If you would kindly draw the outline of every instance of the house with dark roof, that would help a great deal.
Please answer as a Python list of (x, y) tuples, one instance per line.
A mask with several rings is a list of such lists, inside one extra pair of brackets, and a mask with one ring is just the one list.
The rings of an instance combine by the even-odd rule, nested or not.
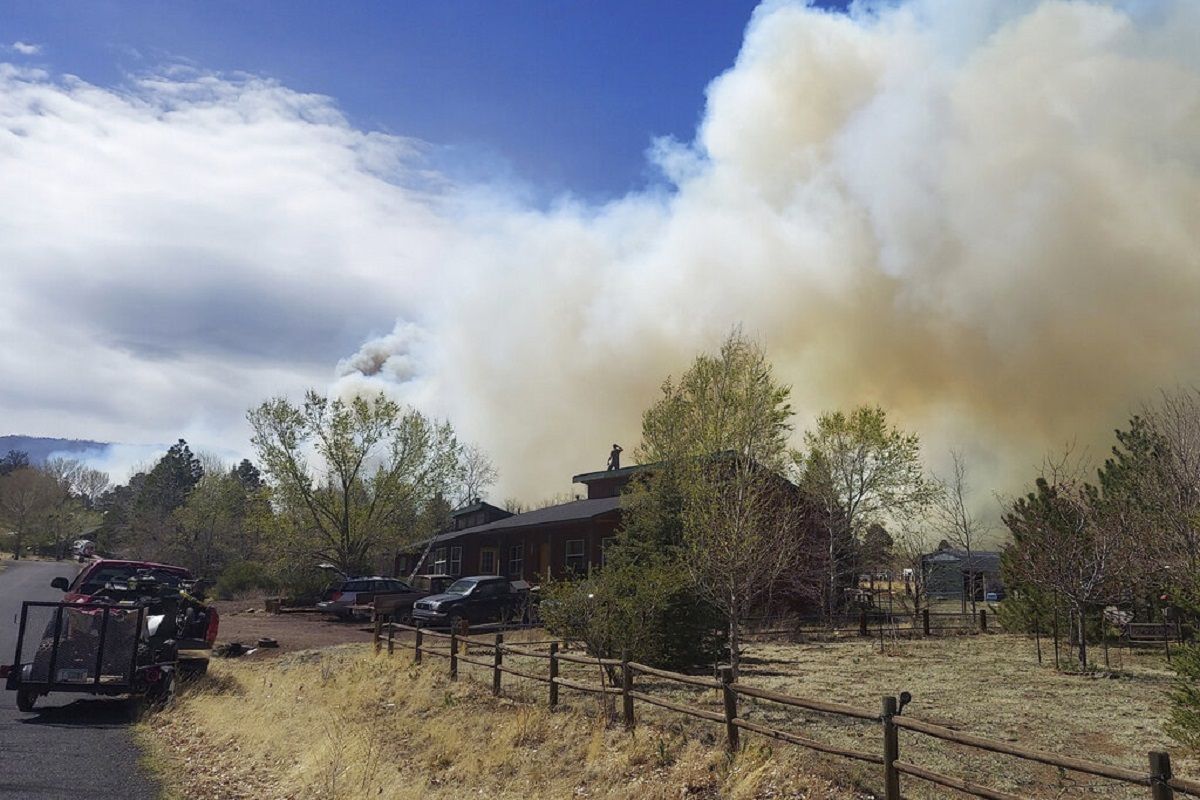
[(965, 550), (955, 548), (943, 540), (935, 552), (921, 556), (922, 579), (925, 592), (930, 599), (953, 599), (970, 600), (973, 594), (975, 600), (985, 600), (988, 593), (1003, 590), (1000, 553), (995, 551), (972, 551), (969, 556)]
[[(615, 536), (620, 523), (620, 495), (623, 488), (644, 465), (575, 475), (572, 482), (586, 486), (587, 497), (560, 504), (516, 514), (478, 500), (453, 512), (449, 529), (435, 536), (420, 571), (454, 576), (492, 574), (535, 583), (549, 576), (559, 578), (573, 574), (585, 574), (590, 568), (603, 565), (604, 551)], [(412, 573), (424, 551), (402, 554), (396, 558), (396, 574)]]

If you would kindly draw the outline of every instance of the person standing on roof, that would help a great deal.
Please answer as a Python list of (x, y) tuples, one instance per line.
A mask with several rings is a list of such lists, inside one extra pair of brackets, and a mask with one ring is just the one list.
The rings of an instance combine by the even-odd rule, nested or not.
[(618, 444), (614, 443), (608, 460), (607, 470), (616, 470), (620, 469), (620, 456), (622, 449)]

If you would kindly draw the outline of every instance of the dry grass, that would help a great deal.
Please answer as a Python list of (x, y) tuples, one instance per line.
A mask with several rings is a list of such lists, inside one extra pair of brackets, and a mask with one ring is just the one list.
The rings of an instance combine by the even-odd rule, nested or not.
[(641, 727), (631, 736), (602, 716), (594, 703), (564, 695), (565, 709), (552, 713), (544, 707), (544, 687), (535, 695), (518, 679), (507, 675), (504, 699), (490, 697), (490, 673), (465, 664), (460, 682), (448, 682), (445, 662), (431, 657), (423, 667), (411, 666), (409, 654), (375, 656), (363, 646), (287, 655), (271, 662), (213, 662), (210, 676), (179, 697), (173, 707), (141, 724), (141, 741), (150, 751), (149, 763), (165, 777), (170, 795), (190, 798), (456, 798), (700, 798), (851, 798), (855, 794), (807, 772), (797, 754), (755, 745), (731, 760), (721, 749), (690, 735), (690, 726)]
[[(968, 732), (1048, 751), (1145, 771), (1149, 749), (1170, 749), (1177, 774), (1200, 777), (1200, 761), (1173, 745), (1161, 728), (1168, 710), (1164, 695), (1173, 674), (1158, 651), (1110, 651), (1111, 670), (1089, 675), (1056, 673), (1049, 643), (1043, 641), (1043, 654), (1048, 666), (1038, 666), (1033, 641), (1014, 634), (889, 641), (881, 655), (878, 640), (804, 644), (763, 642), (752, 645), (745, 682), (803, 697), (832, 699), (877, 711), (882, 696), (910, 691), (915, 699), (904, 713)], [(908, 732), (901, 732), (901, 757), (929, 768), (1030, 797), (1144, 797), (1147, 790), (1058, 771), (1012, 758), (965, 749)], [(854, 745), (869, 752), (881, 752), (880, 738), (874, 726), (831, 719), (822, 715), (789, 713), (774, 704), (759, 703), (746, 715), (783, 723), (814, 738)], [(918, 796), (925, 790), (916, 779), (905, 779), (906, 796)], [(1103, 658), (1098, 647), (1092, 656)]]
[[(732, 760), (723, 753), (723, 727), (638, 703), (638, 729), (632, 737), (619, 729), (597, 699), (562, 689), (560, 712), (546, 710), (546, 686), (505, 675), (503, 699), (490, 697), (490, 670), (461, 663), (459, 683), (448, 682), (445, 661), (429, 654), (423, 667), (411, 667), (411, 652), (398, 646), (395, 657), (374, 657), (366, 647), (357, 646), (286, 656), (272, 663), (214, 663), (211, 678), (145, 727), (159, 767), (183, 796), (292, 798), (385, 797), (571, 797), (660, 798), (853, 797), (878, 793), (880, 768), (824, 756), (743, 732), (743, 751)], [(1113, 671), (1106, 676), (1065, 675), (1036, 663), (1032, 641), (1017, 636), (993, 635), (890, 642), (882, 655), (875, 640), (816, 643), (755, 642), (749, 646), (743, 682), (800, 696), (838, 701), (876, 711), (883, 696), (910, 690), (915, 698), (905, 714), (1021, 745), (1143, 770), (1149, 749), (1171, 749), (1178, 775), (1200, 777), (1200, 762), (1170, 745), (1161, 727), (1170, 672), (1157, 652), (1112, 653)], [(1145, 791), (963, 748), (902, 731), (900, 752), (905, 760), (1029, 797), (1144, 797)], [(742, 698), (740, 715), (808, 736), (872, 753), (882, 752), (878, 724), (831, 717)], [(642, 677), (639, 689), (719, 712), (717, 694)], [(563, 663), (563, 677), (596, 683), (597, 668)], [(946, 796), (930, 786), (905, 777), (905, 797)], [(545, 661), (509, 656), (507, 664), (545, 675)], [(475, 658), (491, 657), (472, 647)]]

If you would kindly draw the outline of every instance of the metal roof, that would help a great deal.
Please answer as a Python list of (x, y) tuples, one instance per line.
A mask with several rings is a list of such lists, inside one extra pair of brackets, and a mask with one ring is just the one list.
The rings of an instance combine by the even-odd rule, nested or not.
[(633, 465), (618, 469), (606, 470), (584, 473), (573, 476), (572, 483), (587, 483), (597, 480), (626, 477), (655, 466), (657, 464), (644, 464), (642, 465)]
[(477, 501), (459, 508), (451, 512), (451, 516), (456, 517), (475, 512), (489, 510), (493, 512), (497, 512), (502, 515), (507, 515), (511, 513), (485, 501)]
[(959, 563), (963, 569), (998, 572), (1001, 568), (1000, 553), (996, 551), (972, 551), (970, 560), (968, 562), (966, 550), (962, 550), (945, 548), (922, 556), (922, 562), (929, 564), (948, 564)]
[(620, 509), (620, 497), (607, 498), (578, 500), (514, 515), (503, 519), (457, 531), (447, 532), (434, 537), (434, 543), (446, 542), (464, 536), (488, 532), (497, 532), (551, 524), (587, 520)]

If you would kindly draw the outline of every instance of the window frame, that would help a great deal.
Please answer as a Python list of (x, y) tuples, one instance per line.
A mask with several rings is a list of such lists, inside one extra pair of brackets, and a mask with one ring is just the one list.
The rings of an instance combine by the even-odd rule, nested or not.
[(523, 579), (524, 551), (524, 542), (509, 545), (508, 572), (509, 579)]
[(607, 553), (609, 549), (616, 541), (616, 536), (610, 536), (601, 538), (601, 544), (600, 563), (601, 567), (606, 566), (607, 562)]
[[(564, 565), (567, 571), (582, 574), (586, 569), (587, 564), (586, 543), (586, 539), (579, 539), (566, 540), (564, 544)], [(572, 546), (578, 544), (578, 553), (574, 554), (571, 552)], [(573, 559), (577, 560), (578, 564), (573, 564)]]
[(461, 575), (462, 571), (462, 546), (451, 546), (449, 549), (449, 558), (447, 562), (447, 571), (444, 573), (456, 577)]

